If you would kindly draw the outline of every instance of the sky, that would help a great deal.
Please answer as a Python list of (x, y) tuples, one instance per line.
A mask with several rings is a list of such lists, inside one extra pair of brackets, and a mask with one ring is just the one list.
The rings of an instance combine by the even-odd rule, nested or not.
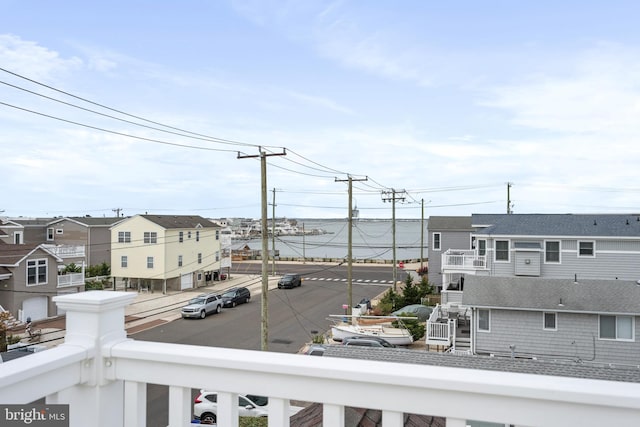
[(640, 213), (640, 25), (640, 1), (508, 1), (486, 0), (322, 1), (228, 0), (204, 1), (70, 1), (0, 0), (0, 216), (25, 217), (133, 215), (143, 213), (261, 218), (264, 187), (268, 216), (295, 218), (347, 218), (349, 177), (352, 183), (352, 204), (362, 218), (413, 218), (480, 213), (586, 213)]

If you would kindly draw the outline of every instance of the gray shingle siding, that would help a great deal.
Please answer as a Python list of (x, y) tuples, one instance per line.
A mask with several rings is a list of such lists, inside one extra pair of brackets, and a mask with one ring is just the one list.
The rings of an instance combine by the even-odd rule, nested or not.
[(490, 332), (476, 332), (476, 353), (483, 354), (510, 355), (510, 346), (515, 344), (515, 356), (534, 357), (621, 365), (640, 365), (640, 338), (638, 334), (639, 320), (635, 318), (635, 334), (634, 341), (599, 340), (599, 316), (595, 314), (585, 314), (556, 312), (556, 320), (557, 330), (543, 330), (543, 311), (524, 311), (491, 309)]

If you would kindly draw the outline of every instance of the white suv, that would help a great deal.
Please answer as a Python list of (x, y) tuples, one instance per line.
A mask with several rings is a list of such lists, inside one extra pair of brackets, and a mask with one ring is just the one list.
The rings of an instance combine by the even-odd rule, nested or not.
[[(194, 418), (201, 421), (212, 422), (217, 422), (217, 392), (201, 390), (199, 395), (194, 399)], [(242, 417), (264, 417), (268, 416), (268, 397), (252, 395), (238, 395), (238, 414)], [(290, 416), (294, 415), (304, 408), (295, 406), (290, 406)]]
[(183, 307), (181, 311), (182, 318), (186, 318), (190, 317), (195, 318), (200, 318), (204, 319), (206, 315), (213, 312), (220, 313), (223, 305), (223, 301), (220, 295), (214, 294), (203, 294), (190, 300), (187, 306)]

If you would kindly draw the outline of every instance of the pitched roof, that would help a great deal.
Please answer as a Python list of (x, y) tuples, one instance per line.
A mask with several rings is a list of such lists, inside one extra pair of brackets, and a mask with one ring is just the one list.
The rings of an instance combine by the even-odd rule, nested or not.
[(330, 345), (325, 348), (324, 357), (337, 357), (353, 359), (362, 359), (457, 368), (544, 375), (614, 381), (640, 383), (640, 369), (634, 368), (593, 365), (554, 361), (518, 359), (482, 356), (460, 356), (447, 353), (440, 353), (397, 348), (380, 348)]
[(197, 215), (192, 216), (186, 215), (139, 215), (142, 217), (166, 229), (191, 229), (199, 227), (208, 228), (221, 228), (209, 220)]
[(640, 286), (637, 282), (624, 280), (589, 280), (577, 278), (577, 282), (572, 279), (554, 279), (523, 277), (510, 277), (476, 276), (469, 275), (465, 277), (463, 299), (463, 304), (474, 307), (501, 308), (525, 310), (588, 313), (627, 314), (640, 315)]
[(14, 218), (10, 221), (25, 227), (39, 227), (46, 226), (50, 221), (51, 223), (52, 218), (18, 218)]
[(41, 249), (51, 256), (55, 258), (59, 261), (63, 261), (42, 247), (42, 244), (23, 244), (19, 245), (11, 244), (0, 244), (0, 266), (13, 266), (17, 265), (25, 258), (38, 249)]
[(483, 235), (514, 235), (545, 236), (610, 237), (640, 237), (640, 215), (636, 214), (508, 214), (473, 214), (472, 219), (473, 226), (489, 226), (478, 232)]
[(59, 218), (55, 220), (50, 222), (49, 225), (60, 222), (65, 220), (69, 220), (77, 223), (82, 225), (91, 226), (102, 226), (109, 227), (115, 224), (120, 221), (126, 219), (122, 217), (88, 217), (71, 217)]
[(472, 231), (471, 220), (473, 219), (469, 216), (430, 216), (428, 220), (428, 228), (432, 230), (449, 230)]

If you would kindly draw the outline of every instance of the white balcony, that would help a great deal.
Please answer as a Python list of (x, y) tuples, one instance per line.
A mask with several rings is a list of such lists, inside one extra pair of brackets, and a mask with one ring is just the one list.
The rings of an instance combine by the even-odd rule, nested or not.
[(68, 287), (83, 286), (85, 281), (84, 273), (66, 273), (68, 274), (58, 275), (57, 278), (57, 283), (58, 281), (57, 287), (59, 288)]
[(522, 426), (637, 426), (640, 419), (640, 383), (619, 382), (361, 360), (344, 359), (128, 340), (124, 327), (125, 306), (133, 301), (135, 293), (94, 291), (55, 297), (56, 304), (67, 313), (65, 342), (57, 347), (0, 365), (0, 401), (4, 404), (26, 404), (44, 397), (49, 404), (69, 404), (70, 427), (146, 427), (146, 385), (150, 383), (169, 386), (169, 427), (186, 427), (190, 423), (192, 410), (191, 389), (215, 387), (218, 392), (218, 426), (238, 427), (237, 394), (246, 393), (270, 396), (269, 427), (289, 427), (288, 409), (289, 399), (323, 403), (324, 426), (344, 427), (345, 405), (382, 410), (384, 427), (403, 427), (403, 413), (427, 414), (446, 418), (448, 427), (463, 427), (468, 419)]
[(85, 245), (62, 245), (44, 244), (43, 247), (50, 252), (55, 255), (63, 259), (76, 258), (85, 258)]
[(485, 270), (487, 267), (486, 256), (480, 256), (473, 250), (461, 250), (449, 249), (442, 254), (442, 264), (441, 268), (443, 271), (472, 272), (478, 270)]

